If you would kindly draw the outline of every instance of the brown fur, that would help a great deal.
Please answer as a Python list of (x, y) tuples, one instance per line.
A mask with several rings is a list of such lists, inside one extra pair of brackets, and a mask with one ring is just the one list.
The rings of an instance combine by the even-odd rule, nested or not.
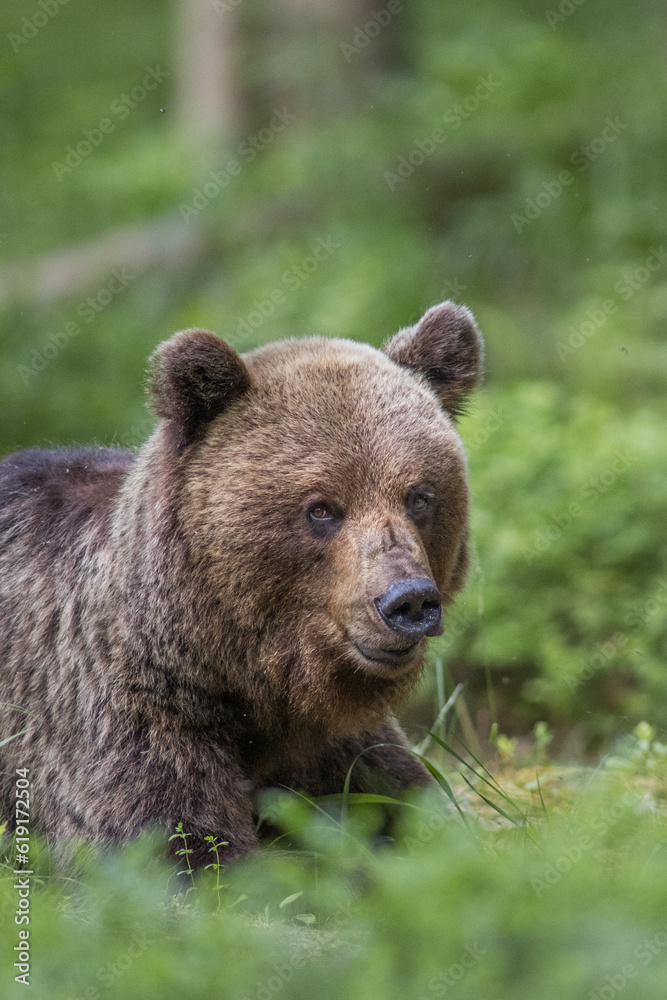
[[(316, 795), (340, 791), (355, 755), (379, 743), (404, 743), (392, 713), (421, 675), (425, 638), (401, 668), (368, 662), (357, 645), (398, 651), (396, 636), (382, 621), (373, 602), (395, 580), (427, 577), (437, 585), (445, 606), (464, 582), (469, 495), (463, 449), (451, 419), (480, 374), (481, 340), (468, 310), (445, 303), (429, 311), (417, 327), (399, 332), (383, 352), (353, 342), (312, 338), (267, 345), (242, 357), (207, 331), (187, 331), (162, 344), (151, 360), (149, 387), (161, 423), (137, 456), (115, 450), (23, 451), (0, 462), (0, 702), (28, 709), (32, 717), (0, 706), (0, 738), (30, 728), (0, 751), (0, 818), (12, 821), (15, 768), (30, 767), (33, 820), (57, 840), (79, 835), (96, 841), (129, 837), (150, 823), (185, 824), (201, 862), (207, 833), (229, 841), (229, 855), (242, 854), (256, 844), (250, 791), (281, 783)], [(429, 780), (425, 769), (401, 746), (384, 746), (366, 752), (354, 769), (352, 790), (395, 792)], [(432, 495), (426, 514), (412, 514), (405, 496), (424, 483)], [(312, 504), (321, 501), (337, 514), (330, 520), (314, 520)]]

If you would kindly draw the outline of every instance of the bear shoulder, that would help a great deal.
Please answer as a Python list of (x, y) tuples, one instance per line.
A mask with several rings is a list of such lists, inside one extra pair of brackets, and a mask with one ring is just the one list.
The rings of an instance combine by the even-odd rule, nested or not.
[(131, 452), (112, 448), (93, 448), (71, 449), (62, 448), (53, 450), (31, 449), (14, 453), (0, 462), (0, 538), (19, 526), (23, 534), (28, 527), (42, 536), (71, 541), (91, 518), (106, 523), (112, 502), (118, 493), (135, 458)]

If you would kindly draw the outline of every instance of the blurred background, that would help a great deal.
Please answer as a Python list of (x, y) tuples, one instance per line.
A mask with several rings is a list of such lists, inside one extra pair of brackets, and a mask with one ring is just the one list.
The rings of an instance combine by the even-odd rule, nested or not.
[(468, 450), (474, 507), (472, 572), (443, 637), (432, 645), (432, 669), (405, 718), (416, 736), (458, 682), (466, 685), (453, 723), (468, 741), (489, 752), (489, 738), (524, 739), (545, 722), (556, 754), (594, 759), (643, 718), (663, 732), (667, 719), (666, 411), (667, 317), (667, 17), (658, 0), (582, 0), (460, 3), (418, 0), (124, 0), (13, 0), (0, 8), (0, 157), (0, 457), (22, 447), (98, 442), (136, 449), (152, 430), (141, 387), (145, 359), (157, 343), (179, 328), (200, 325), (214, 330), (242, 351), (268, 340), (313, 333), (359, 339), (376, 345), (444, 297), (469, 304), (487, 340), (487, 384), (460, 425)]

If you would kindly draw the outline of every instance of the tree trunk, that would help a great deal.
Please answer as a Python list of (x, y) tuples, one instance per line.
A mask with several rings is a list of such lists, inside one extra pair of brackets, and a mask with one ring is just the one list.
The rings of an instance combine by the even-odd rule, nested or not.
[(204, 149), (217, 146), (229, 136), (233, 136), (240, 129), (242, 118), (242, 100), (236, 65), (236, 29), (238, 0), (176, 0), (176, 111), (178, 127), (183, 138)]
[(374, 65), (383, 46), (383, 39), (373, 40), (361, 59), (347, 60), (342, 45), (352, 41), (356, 28), (362, 28), (369, 20), (373, 0), (283, 0), (278, 4), (266, 3), (264, 7), (264, 38), (259, 47), (267, 78), (269, 100), (276, 105), (284, 105), (302, 121), (320, 121), (328, 116), (346, 114), (358, 99), (369, 65)]

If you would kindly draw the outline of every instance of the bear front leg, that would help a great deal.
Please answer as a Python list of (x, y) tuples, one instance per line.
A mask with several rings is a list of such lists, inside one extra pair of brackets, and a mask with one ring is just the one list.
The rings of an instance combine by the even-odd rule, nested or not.
[(349, 790), (398, 797), (409, 788), (416, 786), (431, 787), (434, 781), (428, 771), (409, 749), (404, 733), (394, 720), (390, 719), (377, 730), (350, 741), (348, 745), (340, 748), (341, 761), (345, 766), (345, 755), (348, 755), (343, 781), (352, 762), (358, 757), (352, 771)]
[[(435, 783), (429, 772), (409, 750), (402, 730), (392, 719), (388, 719), (375, 730), (354, 737), (338, 740), (322, 747), (310, 757), (309, 763), (288, 774), (275, 775), (267, 784), (282, 785), (313, 797), (339, 794), (343, 792), (347, 775), (352, 765), (349, 789), (354, 793), (368, 793), (384, 795), (399, 800), (412, 787), (433, 787)], [(383, 804), (382, 809), (384, 819), (378, 832), (381, 840), (393, 837), (395, 821), (401, 810), (399, 805)]]
[[(88, 760), (81, 761), (70, 776), (70, 787), (73, 791), (69, 802), (58, 803), (61, 816), (58, 833), (64, 837), (81, 834), (99, 842), (124, 840), (157, 825), (173, 835), (181, 822), (194, 868), (216, 861), (204, 837), (209, 836), (226, 843), (219, 852), (222, 859), (244, 856), (257, 846), (248, 783), (230, 751), (216, 743), (195, 738), (189, 733), (162, 729), (149, 732), (141, 742), (119, 740), (93, 763)], [(175, 850), (185, 847), (178, 837), (169, 846)], [(77, 803), (76, 816), (71, 806)]]
[(323, 747), (304, 769), (279, 782), (313, 796), (342, 793), (349, 768), (354, 762), (350, 782), (350, 791), (381, 794), (397, 798), (409, 788), (415, 786), (428, 787), (433, 785), (433, 779), (425, 767), (409, 750), (403, 732), (394, 720), (388, 719), (383, 725), (371, 732), (337, 741)]
[[(248, 782), (231, 754), (217, 744), (200, 743), (190, 746), (185, 740), (170, 761), (168, 769), (177, 776), (170, 793), (158, 785), (156, 806), (173, 834), (177, 825), (181, 822), (183, 830), (187, 835), (187, 847), (192, 850), (190, 860), (193, 867), (201, 867), (216, 861), (212, 845), (204, 839), (211, 835), (221, 847), (218, 852), (221, 859), (228, 860), (244, 856), (257, 847), (258, 841), (254, 828), (254, 822)], [(171, 842), (175, 850), (185, 846), (179, 837)]]
[(353, 768), (350, 784), (351, 791), (373, 792), (399, 798), (402, 793), (412, 787), (433, 787), (434, 779), (421, 762), (409, 749), (406, 738), (398, 723), (391, 718), (377, 731), (363, 736), (354, 742), (354, 757), (361, 753)]

